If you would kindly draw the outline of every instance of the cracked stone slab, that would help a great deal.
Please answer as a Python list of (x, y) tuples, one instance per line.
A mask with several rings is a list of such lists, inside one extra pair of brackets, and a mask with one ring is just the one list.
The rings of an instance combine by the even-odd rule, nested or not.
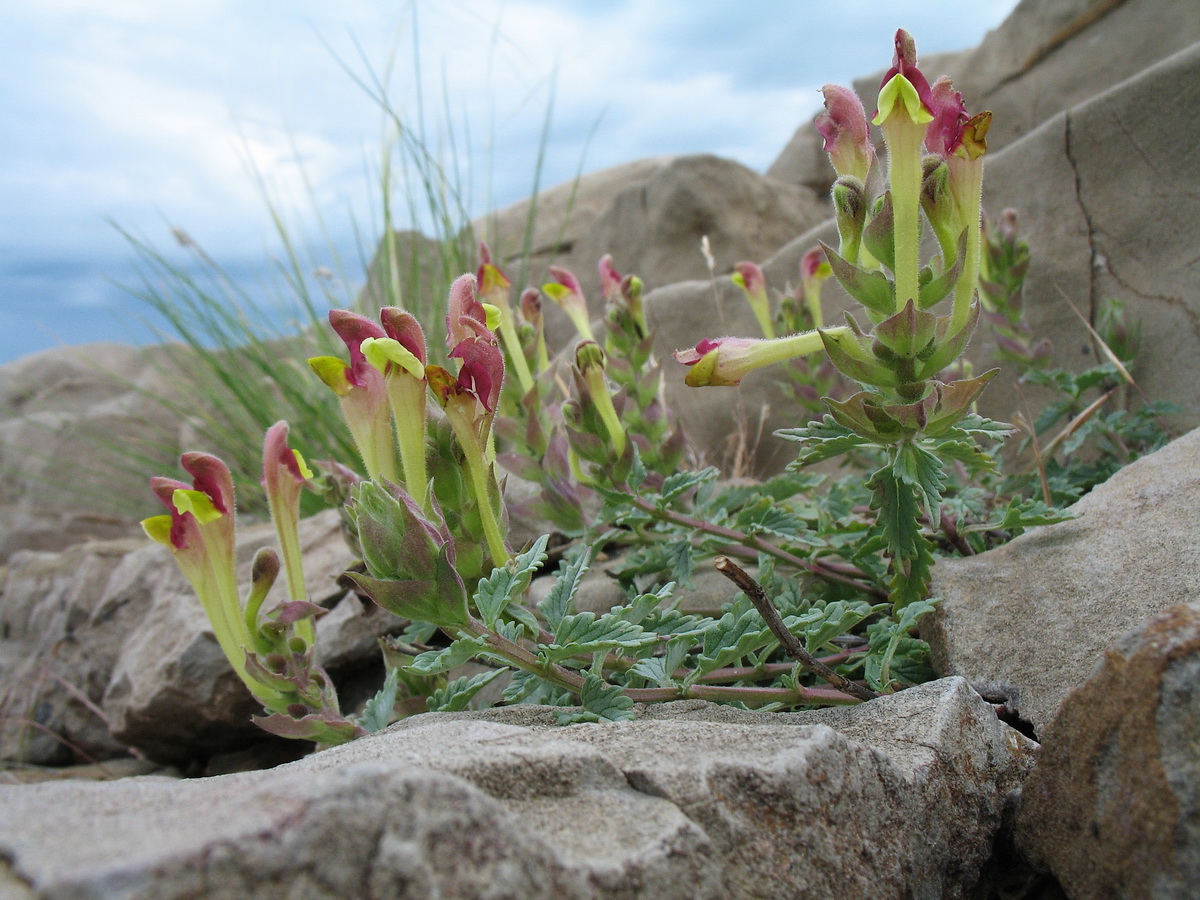
[(514, 707), (480, 713), (427, 714), (402, 721), (387, 731), (271, 770), (184, 781), (151, 776), (103, 784), (0, 786), (0, 887), (19, 886), (29, 897), (174, 897), (573, 898), (879, 897), (950, 898), (968, 896), (990, 848), (1005, 799), (1030, 767), (1033, 744), (1003, 724), (963, 680), (952, 677), (852, 708), (783, 714), (752, 713), (693, 701), (642, 708), (637, 722), (557, 727), (552, 708)]
[(1019, 711), (1040, 732), (1051, 722), (1068, 692), (1084, 683), (1107, 647), (1128, 631), (1165, 608), (1200, 597), (1200, 558), (1194, 548), (1200, 525), (1200, 428), (1118, 472), (1069, 509), (1078, 519), (1031, 530), (1007, 544), (974, 557), (940, 560), (934, 568), (932, 593), (943, 599), (921, 634), (930, 644), (936, 671), (965, 676), (975, 683), (997, 682), (1020, 690)]

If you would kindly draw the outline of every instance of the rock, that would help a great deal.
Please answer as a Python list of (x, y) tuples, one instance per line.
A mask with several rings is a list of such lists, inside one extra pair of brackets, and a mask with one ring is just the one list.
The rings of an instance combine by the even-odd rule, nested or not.
[[(643, 159), (582, 175), (577, 179), (538, 192), (535, 196), (484, 216), (471, 224), (473, 236), (488, 243), (495, 262), (508, 270), (516, 290), (522, 289), (527, 281), (536, 285), (545, 281), (547, 264), (565, 265), (563, 260), (576, 258), (575, 251), (610, 208), (616, 196), (623, 191), (639, 190), (677, 158), (668, 156)], [(598, 259), (575, 271), (585, 284), (598, 290), (598, 278), (594, 272)], [(533, 213), (532, 233), (527, 234)]]
[(934, 568), (932, 594), (943, 599), (921, 634), (931, 644), (933, 664), (939, 673), (963, 675), (975, 683), (998, 683), (1019, 689), (1019, 713), (1041, 733), (1052, 721), (1065, 697), (1084, 682), (1106, 647), (1151, 615), (1200, 596), (1200, 557), (1196, 555), (1194, 537), (1200, 527), (1200, 428), (1126, 467), (1070, 508), (1078, 519), (1029, 531), (1007, 544), (974, 557), (940, 560)]
[(1191, 898), (1200, 884), (1200, 642), (1200, 602), (1168, 608), (1110, 647), (1086, 683), (1066, 697), (1037, 754), (1037, 766), (1024, 785), (1017, 835), (1018, 846), (1038, 863), (1049, 868), (1070, 897), (1079, 899), (1116, 897)]
[(10, 861), (6, 879), (36, 897), (131, 896), (345, 897), (700, 898), (750, 897), (965, 897), (985, 859), (1003, 800), (1029, 763), (1030, 743), (1002, 724), (962, 680), (949, 678), (851, 709), (764, 715), (692, 702), (644, 708), (638, 722), (556, 727), (553, 709), (534, 707), (412, 717), (386, 731), (275, 769), (188, 781), (151, 777), (101, 784), (0, 786), (0, 856)]
[(134, 549), (144, 541), (128, 540), (85, 543), (59, 553), (23, 551), (14, 555), (5, 570), (0, 608), (0, 633), (7, 651), (0, 657), (0, 707), (5, 711), (0, 727), (0, 758), (38, 765), (65, 764), (77, 756), (82, 760), (103, 760), (125, 753), (125, 747), (112, 737), (99, 707), (113, 667), (128, 633), (136, 627), (149, 605), (149, 596), (163, 574), (161, 559), (147, 568), (144, 555)]
[(89, 538), (111, 539), (136, 533), (137, 514), (147, 507), (146, 473), (161, 465), (164, 471), (178, 454), (179, 426), (173, 414), (157, 401), (166, 401), (172, 393), (157, 372), (165, 354), (158, 348), (146, 350), (115, 344), (96, 344), (43, 351), (0, 367), (0, 562), (18, 550), (59, 550)]

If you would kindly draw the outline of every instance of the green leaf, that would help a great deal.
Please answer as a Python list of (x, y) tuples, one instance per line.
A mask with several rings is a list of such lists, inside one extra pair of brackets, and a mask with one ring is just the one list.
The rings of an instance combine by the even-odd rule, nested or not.
[(876, 505), (879, 511), (877, 524), (881, 528), (887, 549), (895, 560), (910, 559), (916, 555), (918, 545), (924, 541), (918, 530), (919, 505), (911, 485), (903, 481), (894, 473), (894, 467), (889, 465), (876, 471), (869, 482), (876, 492)]
[(1038, 526), (1055, 524), (1077, 518), (1077, 516), (1066, 511), (1047, 505), (1043, 501), (1031, 498), (1023, 500), (1014, 497), (1010, 502), (999, 524), (983, 526), (987, 529), (997, 528), (1008, 530), (1022, 529)]
[(928, 541), (918, 533), (915, 555), (903, 560), (893, 560), (894, 574), (889, 585), (890, 589), (889, 598), (895, 610), (899, 611), (914, 603), (924, 602), (927, 598), (930, 585), (934, 558)]
[(639, 626), (610, 614), (598, 617), (592, 612), (583, 612), (563, 617), (555, 631), (555, 643), (539, 646), (539, 655), (548, 661), (555, 662), (566, 658), (598, 652), (607, 652), (618, 648), (634, 649), (658, 643), (658, 635), (646, 632)]
[(391, 722), (396, 700), (400, 673), (398, 668), (389, 668), (384, 684), (378, 692), (365, 703), (363, 711), (359, 719), (361, 726), (368, 732), (377, 732), (382, 730)]
[(864, 672), (869, 684), (877, 691), (887, 690), (892, 680), (892, 660), (904, 642), (912, 642), (904, 648), (910, 653), (920, 648), (925, 643), (909, 637), (909, 633), (923, 617), (934, 611), (936, 600), (919, 600), (911, 603), (901, 611), (898, 620), (885, 620), (868, 627), (869, 643), (869, 652), (864, 664)]
[(796, 461), (789, 465), (789, 469), (796, 469), (840, 456), (871, 443), (852, 430), (837, 423), (832, 416), (826, 414), (821, 422), (811, 422), (806, 426), (800, 428), (777, 430), (774, 435), (786, 439), (807, 445), (801, 451)]
[(748, 535), (759, 534), (767, 534), (782, 538), (792, 543), (803, 543), (818, 547), (822, 543), (808, 534), (808, 525), (804, 519), (770, 497), (764, 497), (740, 510), (734, 520), (734, 527)]
[(962, 462), (972, 474), (989, 473), (994, 474), (998, 472), (998, 464), (996, 459), (984, 450), (970, 438), (947, 440), (943, 435), (936, 443), (936, 455), (944, 461), (951, 460)]
[(892, 465), (892, 471), (896, 478), (918, 491), (930, 522), (937, 522), (942, 492), (947, 484), (947, 479), (942, 462), (937, 456), (916, 442), (908, 441), (895, 447)]
[(861, 622), (873, 614), (884, 611), (888, 608), (886, 604), (872, 605), (864, 601), (849, 601), (839, 600), (828, 603), (823, 610), (813, 610), (800, 617), (786, 619), (785, 623), (794, 634), (796, 625), (804, 624), (803, 634), (806, 650), (811, 653), (815, 653), (827, 645), (835, 638), (848, 633)]
[(502, 699), (504, 703), (511, 704), (522, 703), (555, 706), (571, 706), (572, 698), (570, 693), (534, 673), (518, 670), (513, 673), (512, 679), (503, 692)]
[(685, 538), (666, 544), (666, 550), (671, 578), (686, 587), (692, 585), (691, 576), (694, 566), (693, 548), (690, 540)]
[[(658, 609), (664, 598), (661, 588), (659, 592), (651, 593), (642, 593), (624, 606), (611, 609), (610, 614), (615, 617), (631, 623), (635, 625), (639, 624)], [(664, 597), (669, 597), (675, 583), (669, 583)]]
[(664, 655), (638, 660), (629, 672), (642, 676), (659, 687), (669, 687), (676, 684), (674, 673), (678, 670), (686, 656), (692, 642), (688, 637), (672, 639), (666, 644)]
[(1012, 426), (972, 413), (968, 413), (956, 423), (954, 427), (945, 433), (945, 437), (953, 437), (956, 431), (960, 431), (967, 435), (988, 439), (999, 442), (1003, 440), (1014, 432)]
[(516, 597), (523, 593), (530, 583), (533, 573), (539, 568), (546, 558), (545, 550), (549, 535), (541, 535), (527, 551), (513, 558), (504, 566), (495, 568), (488, 577), (480, 581), (475, 594), (475, 603), (481, 617), (488, 627), (494, 627), (507, 605)]
[(690, 471), (678, 472), (666, 477), (660, 491), (659, 506), (661, 507), (690, 490), (710, 481), (715, 480), (719, 473), (716, 468), (710, 467), (697, 471)]
[(464, 676), (434, 691), (427, 700), (428, 710), (432, 712), (453, 712), (467, 709), (472, 699), (485, 687), (509, 669), (500, 668), (479, 673), (473, 676)]
[(419, 654), (407, 668), (408, 671), (423, 675), (437, 674), (459, 666), (479, 655), (487, 647), (484, 636), (459, 638), (443, 649), (429, 651)]
[(631, 444), (632, 460), (629, 473), (627, 480), (628, 485), (635, 491), (639, 490), (647, 477), (647, 471), (636, 444)]
[(696, 668), (693, 674), (697, 676), (729, 665), (764, 646), (774, 640), (770, 630), (754, 608), (750, 607), (737, 614), (731, 612), (727, 613), (703, 635), (703, 649), (696, 661)]
[(558, 715), (558, 724), (567, 724), (608, 721), (612, 722), (633, 720), (635, 716), (632, 710), (633, 702), (619, 687), (607, 683), (590, 671), (585, 674), (585, 684), (581, 693), (581, 703), (582, 709), (577, 712), (563, 712)]
[(538, 606), (551, 629), (556, 628), (563, 617), (572, 608), (583, 574), (587, 572), (591, 561), (591, 548), (584, 545), (580, 545), (567, 553), (561, 561), (556, 579), (547, 596)]

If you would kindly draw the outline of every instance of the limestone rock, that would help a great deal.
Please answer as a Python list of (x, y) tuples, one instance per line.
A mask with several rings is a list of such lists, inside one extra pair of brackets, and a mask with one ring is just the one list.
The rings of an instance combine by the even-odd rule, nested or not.
[(146, 473), (162, 463), (164, 470), (178, 452), (179, 427), (165, 407), (149, 398), (166, 398), (170, 391), (154, 378), (162, 353), (110, 343), (52, 349), (0, 366), (0, 561), (18, 550), (60, 550), (89, 538), (110, 539), (135, 533), (137, 513), (153, 504), (146, 491)]
[(940, 560), (934, 569), (932, 594), (943, 599), (921, 634), (931, 644), (934, 667), (939, 673), (963, 675), (975, 683), (1001, 683), (1020, 690), (1019, 711), (1040, 733), (1050, 724), (1068, 693), (1083, 683), (1107, 646), (1155, 613), (1200, 596), (1200, 558), (1195, 551), (1195, 535), (1200, 526), (1200, 428), (1128, 466), (1070, 508), (1078, 519), (1032, 530), (1005, 545), (974, 557)]
[(1091, 677), (1064, 701), (1038, 752), (1036, 768), (1025, 783), (1017, 835), (1018, 846), (1053, 873), (1070, 897), (1080, 900), (1112, 897), (1191, 898), (1200, 884), (1200, 642), (1200, 602), (1166, 609), (1108, 649)]
[(0, 855), (10, 862), (7, 879), (40, 899), (87, 895), (277, 897), (626, 897), (685, 898), (766, 897), (967, 897), (988, 850), (1004, 798), (1028, 765), (1031, 744), (1001, 723), (961, 679), (948, 679), (849, 709), (787, 714), (759, 714), (690, 702), (645, 708), (638, 722), (557, 727), (551, 708), (517, 707), (480, 713), (422, 715), (405, 720), (387, 731), (274, 769), (185, 782), (150, 776), (105, 784), (0, 786)]
[(0, 727), (0, 758), (41, 765), (66, 763), (76, 754), (92, 759), (106, 759), (124, 752), (124, 747), (110, 735), (107, 724), (97, 710), (125, 638), (145, 613), (151, 593), (163, 574), (161, 559), (148, 568), (145, 553), (134, 549), (144, 541), (124, 540), (82, 544), (60, 553), (24, 551), (15, 554), (4, 571), (0, 620), (0, 632), (6, 652), (0, 656), (0, 708), (5, 712)]

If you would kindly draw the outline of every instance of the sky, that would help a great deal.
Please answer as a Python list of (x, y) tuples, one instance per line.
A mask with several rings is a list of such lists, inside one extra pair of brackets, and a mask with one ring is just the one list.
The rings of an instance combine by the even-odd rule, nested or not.
[(278, 214), (314, 269), (341, 257), (339, 290), (351, 295), (361, 277), (358, 249), (379, 239), (383, 148), (395, 137), (377, 97), (450, 168), (472, 217), (529, 194), (540, 151), (542, 187), (644, 156), (711, 152), (765, 172), (797, 127), (820, 109), (819, 87), (828, 82), (846, 83), (890, 64), (892, 33), (901, 25), (914, 34), (921, 54), (973, 47), (1014, 9), (1017, 0), (435, 0), (172, 0), (0, 0), (0, 364), (48, 347), (102, 340), (153, 341), (156, 318), (131, 291), (140, 285), (132, 239), (173, 264), (188, 267), (195, 257), (173, 237), (181, 232), (268, 306), (283, 290), (270, 273), (283, 251), (272, 217)]

